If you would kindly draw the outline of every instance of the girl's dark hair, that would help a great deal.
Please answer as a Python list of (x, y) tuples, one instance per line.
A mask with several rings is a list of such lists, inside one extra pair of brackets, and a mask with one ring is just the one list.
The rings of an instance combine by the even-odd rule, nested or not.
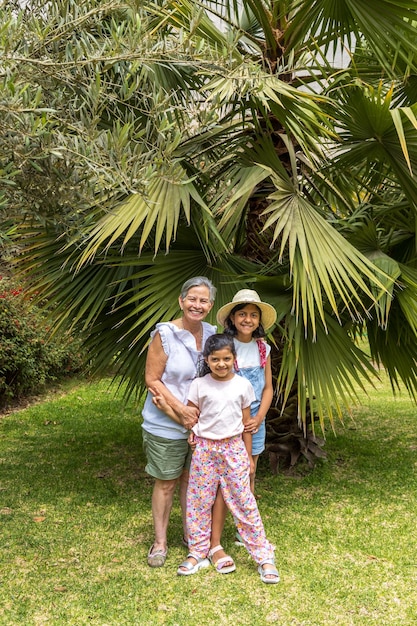
[(229, 348), (234, 356), (236, 356), (236, 351), (233, 339), (229, 336), (224, 333), (220, 333), (211, 335), (206, 341), (203, 350), (203, 355), (206, 359), (212, 352), (226, 348)]
[[(205, 342), (202, 354), (203, 357), (206, 358), (215, 351), (220, 350), (225, 348), (229, 348), (235, 358), (236, 356), (236, 349), (234, 343), (233, 338), (229, 336), (224, 333), (220, 334), (214, 334), (209, 337)], [(205, 360), (200, 369), (199, 375), (203, 376), (210, 372), (210, 370)]]
[[(255, 303), (240, 303), (235, 306), (230, 312), (225, 322), (224, 333), (231, 337), (235, 337), (238, 331), (230, 318), (230, 316), (234, 314), (238, 311), (244, 308), (248, 304), (253, 304)], [(262, 324), (262, 312), (260, 308), (255, 304), (255, 305), (258, 310), (260, 314), (260, 323), (257, 329), (252, 333), (252, 338), (256, 339), (264, 337), (266, 334), (264, 328)]]

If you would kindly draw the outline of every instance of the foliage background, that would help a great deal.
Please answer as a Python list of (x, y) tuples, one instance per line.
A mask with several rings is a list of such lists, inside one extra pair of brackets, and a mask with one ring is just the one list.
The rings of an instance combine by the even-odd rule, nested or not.
[(22, 287), (11, 278), (0, 277), (0, 407), (7, 405), (10, 401), (15, 400), (44, 391), (46, 386), (63, 378), (73, 376), (87, 370), (87, 358), (81, 338), (69, 333), (62, 333), (52, 336), (45, 315), (25, 297)]
[[(279, 408), (292, 397), (293, 423), (307, 422), (312, 401), (324, 427), (350, 403), (361, 383), (375, 376), (381, 364), (388, 373), (394, 390), (403, 382), (412, 396), (416, 390), (417, 317), (416, 210), (417, 117), (416, 1), (368, 0), (365, 11), (363, 0), (287, 0), (280, 2), (258, 0), (195, 2), (183, 0), (83, 2), (30, 0), (24, 4), (1, 1), (0, 202), (2, 239), (14, 237), (21, 247), (19, 267), (43, 303), (49, 303), (57, 327), (74, 327), (87, 335), (87, 348), (98, 369), (113, 365), (128, 384), (126, 392), (140, 395), (147, 342), (156, 322), (178, 315), (177, 298), (181, 284), (192, 275), (207, 274), (219, 288), (215, 309), (231, 299), (237, 289), (250, 285), (277, 308), (280, 320), (272, 338), (281, 349), (275, 372)], [(358, 348), (355, 336), (367, 333), (371, 357)], [(335, 51), (342, 50), (349, 63), (339, 63)]]

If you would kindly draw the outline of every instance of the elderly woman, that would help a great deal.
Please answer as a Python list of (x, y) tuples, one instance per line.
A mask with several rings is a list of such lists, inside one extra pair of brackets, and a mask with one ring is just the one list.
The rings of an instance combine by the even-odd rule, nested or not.
[[(148, 391), (143, 410), (143, 444), (147, 459), (146, 472), (155, 479), (152, 500), (152, 509), (155, 537), (147, 558), (148, 565), (152, 567), (160, 567), (164, 565), (167, 554), (167, 530), (176, 484), (180, 483), (180, 502), (182, 511), (184, 539), (186, 539), (186, 527), (185, 516), (188, 475), (191, 453), (188, 441), (188, 432), (198, 420), (198, 412), (196, 408), (187, 406), (187, 395), (191, 381), (198, 375), (202, 348), (207, 338), (216, 332), (216, 327), (203, 321), (212, 308), (216, 289), (208, 278), (199, 276), (190, 279), (184, 283), (179, 298), (179, 303), (182, 313), (181, 317), (170, 322), (159, 323), (151, 334), (152, 338), (148, 351), (146, 364), (145, 379)], [(169, 417), (158, 408), (153, 400), (154, 395), (163, 397), (175, 416)]]

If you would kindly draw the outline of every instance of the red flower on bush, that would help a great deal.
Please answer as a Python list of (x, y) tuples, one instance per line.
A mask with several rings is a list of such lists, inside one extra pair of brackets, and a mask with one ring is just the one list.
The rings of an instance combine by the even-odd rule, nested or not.
[[(14, 297), (18, 296), (22, 293), (23, 289), (22, 287), (13, 287), (13, 288), (1, 292), (0, 294), (0, 298)], [(3, 276), (0, 276), (0, 280), (4, 280)]]

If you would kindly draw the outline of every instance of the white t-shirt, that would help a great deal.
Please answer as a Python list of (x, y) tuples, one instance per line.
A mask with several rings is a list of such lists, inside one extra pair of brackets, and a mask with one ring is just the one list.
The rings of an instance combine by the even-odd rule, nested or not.
[[(239, 369), (244, 368), (260, 366), (260, 358), (258, 345), (255, 339), (252, 339), (248, 342), (242, 342), (233, 337), (237, 355), (237, 362)], [(264, 341), (263, 342), (266, 352), (266, 358), (268, 358), (272, 347)]]
[(235, 436), (243, 432), (242, 410), (250, 405), (255, 399), (255, 394), (251, 383), (245, 378), (235, 375), (229, 380), (215, 380), (210, 373), (203, 377), (194, 379), (191, 384), (188, 395), (188, 399), (199, 408), (200, 412), (199, 420), (192, 430), (198, 436), (214, 440), (218, 440)]

